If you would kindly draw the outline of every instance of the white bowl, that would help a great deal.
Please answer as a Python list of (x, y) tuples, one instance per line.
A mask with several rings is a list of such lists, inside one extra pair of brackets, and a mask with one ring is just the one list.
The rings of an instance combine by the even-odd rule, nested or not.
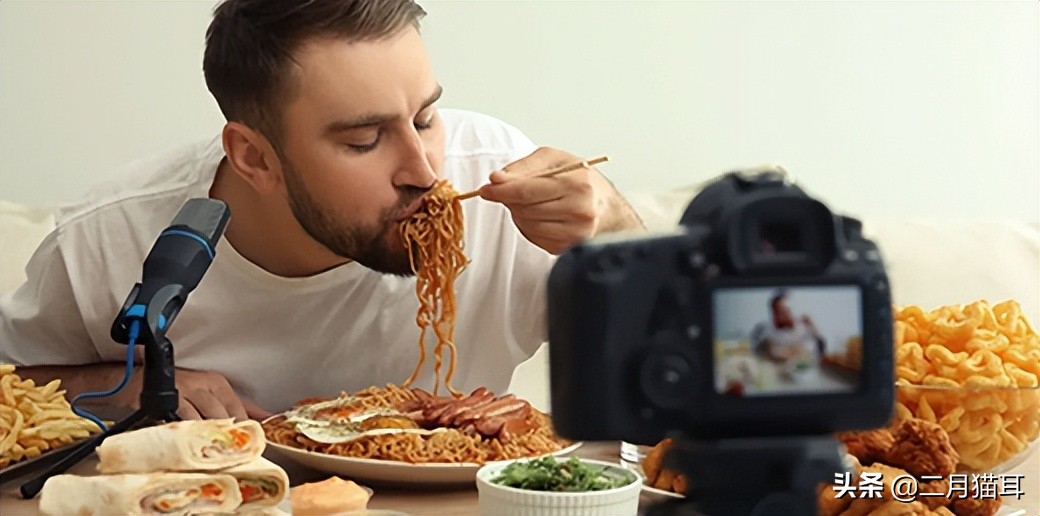
[[(528, 490), (500, 485), (490, 482), (507, 466), (515, 461), (505, 461), (490, 463), (484, 466), (477, 472), (476, 477), (479, 499), (479, 512), (481, 516), (622, 516), (637, 515), (640, 492), (642, 484), (640, 478), (618, 465), (601, 461), (581, 459), (583, 463), (606, 468), (606, 473), (629, 477), (634, 477), (630, 484), (614, 489), (583, 492), (555, 492)], [(530, 459), (517, 459), (523, 462)]]

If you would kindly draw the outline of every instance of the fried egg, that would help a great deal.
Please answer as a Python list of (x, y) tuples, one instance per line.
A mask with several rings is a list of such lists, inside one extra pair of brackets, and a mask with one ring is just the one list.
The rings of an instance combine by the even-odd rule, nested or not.
[(400, 411), (390, 408), (363, 409), (358, 404), (358, 400), (350, 396), (304, 406), (290, 411), (285, 414), (287, 421), (296, 425), (297, 431), (317, 442), (329, 444), (349, 442), (368, 436), (403, 433), (413, 433), (421, 435), (427, 435), (447, 430), (443, 428), (428, 430), (420, 428)]

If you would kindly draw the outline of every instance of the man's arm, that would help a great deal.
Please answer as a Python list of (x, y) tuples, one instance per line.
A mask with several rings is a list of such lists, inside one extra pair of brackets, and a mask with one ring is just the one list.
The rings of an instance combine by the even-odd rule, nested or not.
[[(92, 364), (75, 366), (17, 366), (16, 373), (23, 379), (32, 379), (38, 385), (43, 385), (55, 379), (61, 380), (60, 388), (66, 391), (65, 397), (70, 400), (83, 392), (96, 392), (108, 390), (118, 384), (125, 372), (125, 364), (105, 363)], [(118, 407), (136, 407), (135, 396), (131, 396), (126, 392), (130, 389), (125, 389), (114, 397), (102, 398), (97, 401), (92, 400), (91, 404)], [(138, 386), (138, 395), (140, 390)]]
[[(177, 368), (175, 378), (179, 393), (178, 414), (182, 419), (200, 419), (205, 418), (218, 419), (230, 417), (241, 419), (262, 419), (273, 415), (249, 399), (238, 395), (224, 376), (218, 373)], [(70, 400), (81, 393), (106, 391), (117, 385), (125, 374), (126, 364), (108, 363), (100, 363), (78, 366), (40, 366), (18, 367), (15, 371), (24, 379), (33, 379), (39, 386), (57, 378), (61, 380), (61, 388), (66, 390), (66, 397)], [(110, 397), (90, 399), (92, 405), (137, 409), (143, 382), (143, 368), (139, 365), (134, 367), (130, 381), (122, 390)]]
[(595, 234), (626, 230), (645, 230), (645, 224), (629, 203), (606, 177), (598, 171), (593, 171), (606, 185), (601, 187), (604, 193), (602, 197), (603, 206)]

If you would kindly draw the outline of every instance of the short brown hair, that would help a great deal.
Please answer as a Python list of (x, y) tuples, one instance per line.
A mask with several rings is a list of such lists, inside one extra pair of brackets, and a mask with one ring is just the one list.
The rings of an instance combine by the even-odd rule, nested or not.
[(280, 103), (292, 96), (293, 54), (307, 39), (325, 37), (348, 41), (373, 41), (394, 35), (409, 25), (417, 29), (425, 11), (412, 0), (226, 0), (214, 9), (214, 17), (207, 31), (203, 65), (206, 84), (227, 120), (240, 122), (262, 133), (276, 145), (280, 137)]

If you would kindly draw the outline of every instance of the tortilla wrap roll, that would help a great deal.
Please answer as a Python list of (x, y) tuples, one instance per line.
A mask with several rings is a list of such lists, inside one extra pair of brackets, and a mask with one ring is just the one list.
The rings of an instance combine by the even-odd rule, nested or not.
[(214, 471), (250, 462), (262, 454), (266, 443), (262, 428), (258, 422), (250, 420), (235, 423), (233, 419), (182, 421), (137, 430), (108, 437), (96, 450), (99, 458), (98, 471), (105, 474), (118, 473), (139, 473), (155, 471)]
[(278, 505), (288, 495), (289, 485), (289, 480), (286, 473), (281, 467), (260, 456), (252, 462), (227, 469), (220, 473), (232, 475), (238, 482), (239, 490), (243, 501), (238, 511), (246, 511), (257, 510)]
[(45, 515), (72, 515), (83, 516), (119, 514), (126, 515), (162, 514), (167, 515), (181, 515), (218, 512), (231, 513), (241, 504), (241, 498), (236, 480), (231, 475), (222, 474), (179, 473), (152, 473), (86, 477), (74, 475), (57, 475), (47, 480), (41, 492), (39, 511)]

